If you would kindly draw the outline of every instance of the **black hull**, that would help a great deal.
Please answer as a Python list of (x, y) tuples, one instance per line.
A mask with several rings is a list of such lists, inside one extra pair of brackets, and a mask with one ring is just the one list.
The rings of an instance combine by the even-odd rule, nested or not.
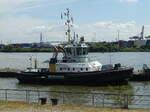
[(3, 78), (11, 78), (18, 77), (19, 74), (16, 72), (0, 72), (0, 77)]
[(44, 72), (39, 73), (37, 72), (23, 73), (19, 73), (21, 74), (16, 78), (18, 79), (20, 83), (35, 84), (40, 84), (57, 85), (115, 85), (122, 84), (126, 83), (126, 80), (131, 77), (133, 69), (132, 68), (128, 68), (130, 69), (118, 70), (105, 71), (101, 72), (99, 71), (95, 72), (73, 73), (60, 73)]
[(150, 69), (145, 69), (144, 68), (143, 73), (137, 74), (133, 74), (130, 80), (133, 81), (150, 81)]
[(133, 81), (150, 81), (150, 73), (143, 73), (136, 75), (134, 73), (130, 80)]

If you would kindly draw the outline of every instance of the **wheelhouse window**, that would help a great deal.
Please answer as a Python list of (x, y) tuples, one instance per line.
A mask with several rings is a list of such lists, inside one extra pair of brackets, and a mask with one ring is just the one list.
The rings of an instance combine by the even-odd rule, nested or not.
[(87, 55), (88, 53), (88, 49), (87, 48), (83, 48), (83, 55)]
[(66, 48), (66, 50), (67, 54), (71, 55), (72, 53), (71, 52), (71, 48)]
[(62, 71), (62, 68), (60, 68), (60, 71)]
[(68, 71), (70, 71), (70, 68), (68, 68)]
[(82, 55), (82, 49), (83, 48), (79, 47), (77, 49), (77, 55)]
[(88, 53), (88, 48), (86, 48), (78, 47), (77, 50), (77, 55), (87, 55)]
[(75, 57), (76, 55), (76, 48), (73, 48), (73, 53)]
[(73, 68), (73, 71), (75, 71), (75, 68)]

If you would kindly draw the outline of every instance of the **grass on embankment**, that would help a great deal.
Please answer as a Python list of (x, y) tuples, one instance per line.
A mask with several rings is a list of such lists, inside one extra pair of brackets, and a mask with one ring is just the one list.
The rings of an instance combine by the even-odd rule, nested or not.
[(53, 107), (49, 104), (50, 105), (45, 105), (33, 104), (29, 103), (17, 102), (0, 102), (0, 112), (150, 112), (150, 110), (138, 109), (124, 109), (110, 108), (94, 107), (86, 106), (64, 105), (53, 106)]

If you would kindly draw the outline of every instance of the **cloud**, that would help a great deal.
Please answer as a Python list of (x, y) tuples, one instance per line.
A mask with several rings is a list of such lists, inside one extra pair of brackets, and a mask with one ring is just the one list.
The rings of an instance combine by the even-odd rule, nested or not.
[(128, 22), (124, 23), (114, 23), (110, 21), (106, 21), (102, 22), (98, 22), (93, 24), (84, 25), (80, 26), (79, 30), (81, 35), (83, 31), (85, 36), (86, 34), (87, 40), (92, 41), (114, 41), (117, 37), (117, 32), (119, 29), (120, 33), (120, 39), (124, 40), (128, 40), (129, 37), (138, 33), (138, 30), (139, 26), (133, 21)]
[(0, 19), (0, 37), (2, 38), (0, 38), (4, 43), (8, 43), (13, 42), (11, 43), (22, 42), (36, 42), (37, 40), (40, 32), (36, 33), (32, 32), (32, 29), (36, 27), (37, 26), (39, 26), (45, 24), (45, 21), (40, 19), (34, 18), (24, 15), (20, 16), (19, 16), (3, 18)]
[[(72, 35), (74, 31), (75, 32), (78, 33), (80, 37), (83, 36), (85, 36), (85, 40), (88, 41), (115, 41), (118, 36), (118, 30), (120, 33), (120, 40), (127, 40), (132, 36), (139, 35), (141, 31), (142, 26), (137, 24), (135, 21), (131, 21), (124, 23), (114, 23), (111, 21), (101, 21), (93, 24), (89, 24), (75, 25), (74, 29), (73, 27)], [(62, 41), (67, 40), (67, 37), (65, 37), (65, 30), (64, 26), (60, 25), (53, 25), (49, 27), (43, 27), (42, 25), (42, 28), (46, 28), (44, 29), (48, 32), (46, 32), (46, 36), (49, 37), (49, 41), (54, 41), (60, 40)], [(150, 35), (149, 33), (150, 27), (149, 27), (150, 25), (145, 25), (145, 35)]]
[[(32, 15), (29, 16), (29, 13), (26, 13), (26, 11), (32, 11), (32, 9), (37, 8), (45, 7), (47, 6), (65, 4), (69, 4), (73, 2), (75, 2), (78, 0), (0, 0), (0, 35), (1, 39), (4, 43), (17, 42), (36, 42), (39, 40), (39, 36), (40, 32), (48, 32), (44, 35), (48, 35), (50, 31), (51, 34), (52, 32), (52, 36), (50, 37), (54, 38), (56, 30), (57, 30), (58, 33), (58, 29), (64, 34), (62, 31), (63, 28), (60, 28), (60, 25), (54, 25), (48, 26), (49, 22), (48, 21), (43, 19), (44, 18), (40, 19), (37, 17), (32, 17)], [(52, 39), (47, 36), (44, 36), (48, 38), (44, 40), (46, 40), (50, 39), (50, 40)], [(34, 9), (34, 12), (32, 13), (37, 13)]]
[[(58, 41), (58, 40), (62, 41), (67, 40), (67, 36), (66, 38), (65, 33), (66, 28), (62, 25), (54, 24), (49, 25), (49, 21), (28, 16), (23, 14), (25, 13), (13, 14), (19, 11), (30, 10), (33, 8), (41, 7), (47, 5), (65, 4), (75, 2), (79, 0), (0, 0), (0, 29), (0, 35), (1, 39), (4, 43), (8, 43), (13, 42), (11, 43), (22, 42), (37, 42), (40, 40), (39, 37), (40, 32), (43, 32), (44, 36), (44, 41)], [(132, 36), (139, 34), (141, 29), (141, 26), (136, 23), (137, 22), (131, 21), (124, 23), (115, 23), (111, 21), (101, 21), (91, 24), (86, 24), (74, 25), (73, 32), (75, 31), (77, 33), (81, 36), (85, 36), (85, 40), (90, 41), (111, 41), (116, 39), (117, 37), (117, 32), (119, 29), (120, 33), (120, 39), (125, 40)], [(146, 25), (145, 28), (145, 35), (150, 35), (148, 34), (150, 30), (150, 25)], [(137, 0), (120, 0), (120, 2), (137, 2)]]
[(139, 1), (137, 0), (118, 0), (121, 2), (133, 3), (137, 3)]
[[(42, 31), (44, 36), (43, 41), (65, 41), (67, 40), (67, 36), (66, 38), (65, 33), (66, 29), (64, 25), (60, 24), (59, 25), (55, 24), (48, 24), (48, 21), (39, 19), (24, 15), (25, 16), (21, 16), (1, 19), (0, 24), (0, 34), (1, 40), (5, 43), (16, 43), (21, 42), (19, 43), (28, 42), (38, 42), (40, 41), (39, 36), (40, 38), (40, 34)], [(115, 41), (118, 35), (117, 34), (118, 29), (120, 32), (120, 39), (123, 40), (127, 40), (132, 36), (138, 35), (141, 31), (142, 26), (137, 24), (135, 21), (131, 21), (124, 23), (115, 23), (111, 21), (100, 21), (92, 24), (87, 24), (73, 25), (75, 26), (72, 30), (72, 35), (74, 31), (75, 32), (81, 37), (81, 36), (85, 36), (85, 40), (88, 41)], [(145, 25), (145, 36), (150, 35), (150, 25)]]
[(39, 0), (35, 1), (36, 0), (0, 0), (0, 13), (7, 14), (5, 13), (9, 13), (12, 12), (10, 13), (14, 12), (27, 8), (35, 6), (34, 7), (37, 5), (38, 5)]
[(0, 0), (0, 14), (14, 13), (17, 12), (23, 11), (30, 10), (34, 8), (45, 7), (43, 6), (52, 5), (64, 4), (71, 3), (76, 1), (78, 0)]

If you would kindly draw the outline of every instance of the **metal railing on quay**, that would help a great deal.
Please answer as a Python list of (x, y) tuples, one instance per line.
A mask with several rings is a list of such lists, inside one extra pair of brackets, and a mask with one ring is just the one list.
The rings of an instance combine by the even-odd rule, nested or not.
[(86, 106), (105, 107), (113, 107), (130, 108), (150, 108), (149, 106), (150, 102), (150, 95), (133, 95), (127, 94), (109, 93), (94, 93), (78, 92), (74, 92), (56, 91), (51, 91), (33, 90), (28, 90), (10, 89), (0, 89), (0, 100), (3, 101), (13, 101), (24, 102), (33, 103), (37, 103), (46, 104), (44, 103), (51, 104), (62, 104), (81, 105)]

